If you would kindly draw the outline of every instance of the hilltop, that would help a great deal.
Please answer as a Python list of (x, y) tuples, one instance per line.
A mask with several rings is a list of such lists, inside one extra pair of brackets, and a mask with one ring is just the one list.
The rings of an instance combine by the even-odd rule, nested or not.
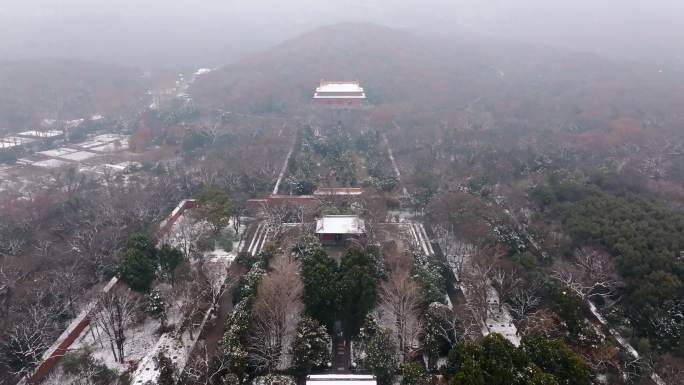
[(668, 115), (684, 105), (684, 80), (678, 72), (642, 64), (615, 61), (588, 54), (562, 51), (544, 47), (515, 44), (463, 35), (449, 40), (417, 35), (401, 30), (368, 24), (340, 24), (314, 30), (256, 55), (219, 69), (198, 79), (190, 90), (200, 108), (259, 113), (270, 112), (290, 112), (307, 104), (313, 89), (321, 79), (358, 79), (362, 81), (373, 104), (392, 106), (403, 112), (422, 113), (447, 120), (456, 111), (474, 104), (496, 117), (500, 126), (510, 125), (512, 121), (524, 120), (527, 127), (544, 126), (554, 122), (580, 119), (586, 128), (594, 128), (624, 114), (635, 115), (641, 119), (666, 120)]

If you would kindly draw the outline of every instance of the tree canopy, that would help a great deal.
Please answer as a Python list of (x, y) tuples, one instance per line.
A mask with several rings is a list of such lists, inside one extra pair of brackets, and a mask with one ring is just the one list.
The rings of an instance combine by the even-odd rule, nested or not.
[(590, 372), (587, 364), (561, 341), (549, 340), (543, 337), (525, 337), (517, 348), (502, 336), (498, 334), (491, 334), (476, 342), (464, 342), (453, 347), (449, 354), (447, 373), (454, 385), (469, 384), (506, 385), (590, 385)]
[(295, 251), (302, 264), (302, 276), (305, 287), (304, 301), (307, 313), (325, 325), (331, 330), (335, 320), (340, 318), (346, 331), (350, 335), (355, 335), (367, 315), (375, 305), (377, 300), (378, 280), (376, 268), (377, 262), (373, 253), (356, 247), (350, 248), (342, 259), (339, 268), (333, 259), (329, 257), (317, 240), (304, 237), (295, 247)]
[(216, 187), (208, 187), (198, 195), (198, 199), (199, 207), (197, 208), (197, 212), (201, 218), (205, 220), (211, 224), (217, 234), (218, 233), (229, 224), (230, 218), (233, 214), (233, 208), (230, 197), (226, 191)]
[(141, 234), (133, 235), (128, 241), (127, 246), (119, 266), (119, 274), (122, 280), (128, 284), (134, 290), (144, 292), (148, 292), (155, 277), (156, 265), (156, 258), (157, 250), (150, 238)]
[(618, 187), (619, 183), (611, 179), (584, 186), (571, 182), (561, 182), (552, 178), (549, 183), (538, 186), (531, 191), (532, 196), (541, 207), (551, 207), (577, 245), (589, 244), (602, 246), (614, 256), (614, 260), (626, 286), (627, 298), (624, 302), (629, 316), (643, 334), (652, 336), (656, 331), (650, 326), (684, 296), (684, 261), (681, 257), (681, 252), (684, 248), (684, 212), (673, 210), (654, 200)]
[(130, 237), (123, 255), (119, 264), (118, 271), (119, 277), (125, 282), (134, 290), (141, 292), (147, 292), (158, 274), (164, 277), (169, 277), (183, 258), (183, 255), (181, 251), (168, 245), (164, 245), (158, 249), (153, 242), (148, 236), (141, 234), (137, 234)]
[(292, 344), (293, 364), (294, 368), (301, 374), (306, 374), (310, 373), (312, 369), (321, 369), (327, 364), (330, 358), (329, 345), (330, 341), (330, 337), (325, 327), (316, 320), (305, 315), (298, 324), (294, 340)]

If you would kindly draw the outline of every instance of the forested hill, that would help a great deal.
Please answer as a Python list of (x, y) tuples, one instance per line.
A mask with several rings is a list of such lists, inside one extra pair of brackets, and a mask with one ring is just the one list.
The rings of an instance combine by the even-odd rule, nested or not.
[(146, 89), (141, 69), (98, 63), (94, 63), (70, 60), (42, 59), (34, 60), (0, 62), (0, 128), (17, 129), (28, 129), (36, 125), (43, 119), (78, 119), (96, 114), (111, 116), (137, 108)]
[(400, 30), (366, 24), (341, 24), (318, 29), (239, 62), (222, 68), (198, 79), (190, 90), (201, 108), (207, 110), (216, 108), (255, 113), (286, 111), (306, 104), (320, 79), (358, 79), (363, 83), (372, 102), (407, 112), (423, 111), (436, 117), (449, 118), (451, 113), (471, 104), (496, 116), (499, 126), (522, 124), (528, 127), (547, 126), (573, 120), (588, 129), (604, 125), (606, 121), (626, 115), (663, 122), (671, 113), (684, 107), (684, 77), (671, 71), (639, 64), (618, 62), (587, 54), (564, 52), (547, 48), (492, 41), (464, 35), (450, 40), (423, 37)]

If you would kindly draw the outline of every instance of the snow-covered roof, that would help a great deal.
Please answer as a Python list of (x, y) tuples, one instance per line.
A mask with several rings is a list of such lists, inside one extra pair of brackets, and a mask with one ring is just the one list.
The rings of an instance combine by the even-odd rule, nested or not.
[(366, 97), (363, 87), (361, 87), (358, 81), (321, 81), (320, 86), (315, 89), (314, 99), (331, 99), (342, 98), (365, 99)]
[(63, 135), (63, 131), (51, 130), (45, 131), (29, 130), (31, 131), (27, 131), (19, 133), (17, 135), (30, 137), (47, 138), (59, 136)]
[(355, 93), (364, 92), (364, 89), (360, 86), (358, 82), (323, 82), (320, 86), (316, 88), (316, 93)]
[(313, 195), (360, 195), (364, 192), (362, 188), (348, 187), (343, 187), (339, 188), (319, 188), (314, 191)]
[(351, 215), (328, 215), (330, 216), (325, 216), (317, 220), (316, 225), (316, 234), (363, 234), (365, 231), (365, 222), (357, 216)]
[(376, 380), (375, 376), (369, 375), (336, 374), (328, 374), (324, 375), (311, 375), (307, 376), (306, 385), (376, 385)]
[(0, 138), (0, 149), (3, 149), (16, 147), (33, 142), (34, 140), (35, 139), (23, 138), (15, 136), (9, 136), (4, 138)]

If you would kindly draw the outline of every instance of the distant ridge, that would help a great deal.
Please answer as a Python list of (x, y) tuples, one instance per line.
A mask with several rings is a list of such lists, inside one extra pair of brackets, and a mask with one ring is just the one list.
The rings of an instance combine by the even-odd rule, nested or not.
[(551, 127), (580, 113), (590, 112), (591, 118), (587, 125), (600, 125), (614, 116), (642, 111), (665, 114), (684, 106), (684, 78), (677, 73), (663, 72), (652, 66), (609, 60), (592, 55), (472, 37), (464, 34), (456, 39), (429, 38), (398, 29), (363, 23), (345, 23), (319, 28), (280, 44), (268, 50), (219, 69), (199, 78), (190, 90), (202, 110), (219, 109), (257, 113), (280, 113), (306, 106), (321, 79), (359, 79), (363, 85), (371, 104), (390, 106), (403, 112), (428, 114), (438, 121), (470, 106), (492, 115), (500, 126), (515, 120), (534, 127)]

